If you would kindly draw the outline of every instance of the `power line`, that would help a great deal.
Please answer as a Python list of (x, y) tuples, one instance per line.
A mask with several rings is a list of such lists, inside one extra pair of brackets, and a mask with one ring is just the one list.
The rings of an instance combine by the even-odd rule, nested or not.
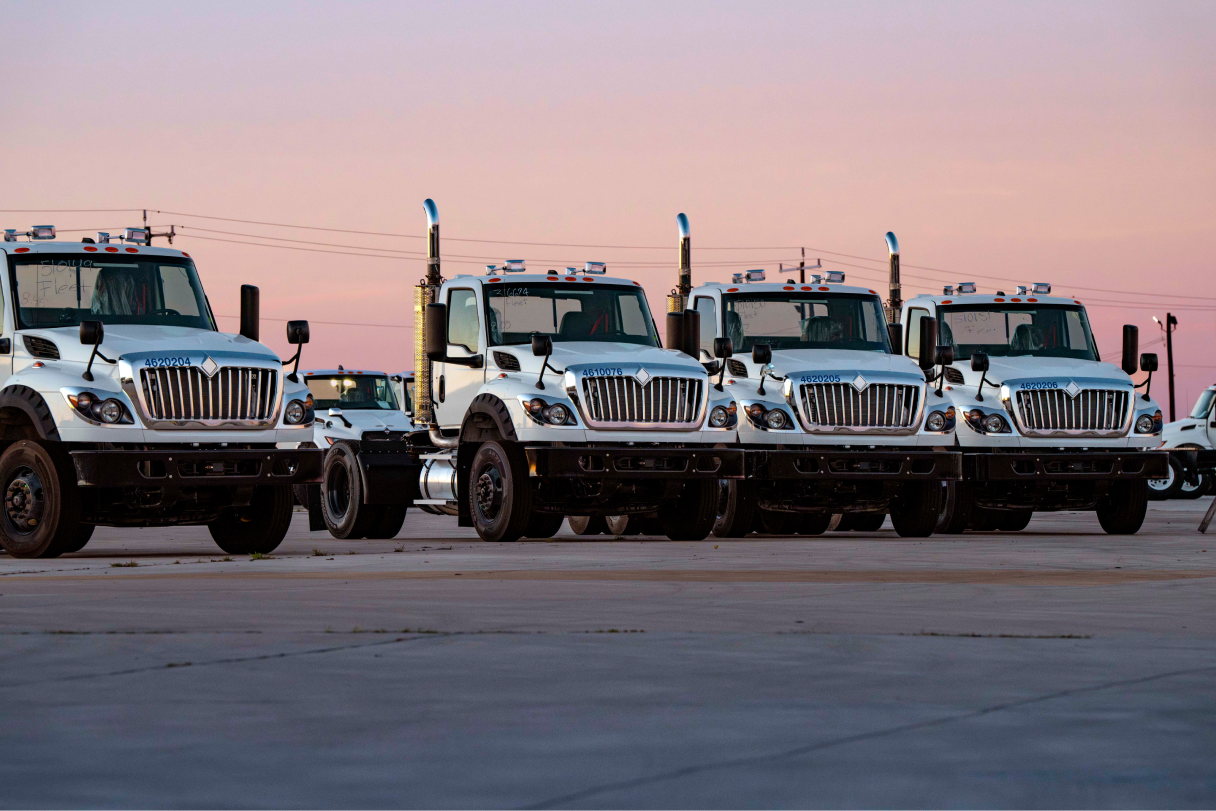
[[(382, 324), (362, 322), (349, 322), (319, 321), (310, 319), (309, 323), (314, 324), (375, 327), (401, 329), (413, 330), (415, 328), (411, 325), (387, 324)], [(264, 317), (260, 317), (261, 320), (271, 321), (284, 323), (290, 319)], [(233, 315), (217, 314), (217, 317), (239, 320), (240, 315)]]

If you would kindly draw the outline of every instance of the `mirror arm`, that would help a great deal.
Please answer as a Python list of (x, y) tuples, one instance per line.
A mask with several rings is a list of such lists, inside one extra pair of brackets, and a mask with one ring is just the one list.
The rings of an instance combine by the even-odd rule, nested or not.
[(84, 373), (82, 374), (82, 378), (87, 381), (93, 381), (94, 377), (91, 372), (91, 367), (95, 358), (99, 357), (104, 361), (111, 364), (116, 364), (117, 360), (107, 358), (104, 354), (100, 353), (99, 349), (100, 343), (94, 345)]
[(1141, 398), (1145, 401), (1151, 400), (1149, 392), (1151, 387), (1152, 372), (1150, 371), (1147, 378), (1143, 383), (1134, 385), (1134, 389), (1139, 388), (1142, 386), (1146, 388)]
[(548, 362), (551, 354), (545, 356), (537, 383), (536, 384), (536, 388), (540, 390), (544, 390), (543, 376), (546, 369), (560, 375), (564, 374), (566, 370), (558, 370), (550, 365)]
[[(982, 393), (983, 387), (986, 381), (986, 371), (982, 373), (980, 384), (978, 388), (976, 399), (977, 401), (981, 402), (983, 401), (983, 397)], [(993, 385), (990, 382), (989, 385)]]

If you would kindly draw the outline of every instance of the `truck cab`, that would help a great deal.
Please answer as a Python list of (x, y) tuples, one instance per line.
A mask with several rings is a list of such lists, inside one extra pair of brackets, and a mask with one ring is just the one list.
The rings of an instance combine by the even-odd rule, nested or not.
[[(1192, 450), (1213, 451), (1216, 447), (1216, 412), (1212, 409), (1216, 401), (1216, 386), (1209, 386), (1201, 392), (1189, 416), (1166, 424), (1162, 433), (1162, 448), (1171, 451), (1185, 451)], [(1149, 498), (1155, 500), (1164, 500), (1174, 498), (1192, 499), (1201, 497), (1210, 491), (1212, 478), (1208, 471), (1202, 470), (1191, 476), (1185, 475), (1184, 468), (1188, 466), (1186, 454), (1171, 452), (1170, 469), (1165, 477), (1149, 480)]]
[[(0, 545), (17, 557), (51, 557), (83, 548), (97, 525), (134, 527), (205, 524), (220, 547), (231, 553), (269, 552), (283, 539), (291, 518), (291, 485), (317, 481), (320, 470), (319, 452), (276, 444), (296, 445), (312, 435), (313, 401), (305, 384), (284, 371), (284, 361), (257, 340), (257, 288), (242, 289), (242, 334), (221, 333), (205, 294), (192, 256), (180, 250), (147, 246), (146, 232), (129, 228), (127, 240), (56, 241), (51, 226), (32, 229), (28, 243), (11, 230), (0, 247), (4, 273), (0, 274), (0, 447), (0, 485), (7, 498), (0, 520)], [(307, 322), (289, 322), (289, 340), (300, 345), (308, 340)]]
[(964, 454), (964, 480), (948, 500), (941, 531), (958, 532), (966, 528), (1015, 531), (1024, 527), (1035, 510), (1094, 510), (1107, 533), (1135, 533), (1144, 519), (1147, 499), (1147, 479), (1164, 473), (1165, 455), (1146, 452), (1160, 445), (1162, 432), (1161, 407), (1146, 393), (1139, 393), (1129, 374), (1139, 369), (1156, 370), (1156, 355), (1137, 356), (1135, 327), (1126, 327), (1123, 366), (1101, 361), (1083, 303), (1075, 299), (1051, 295), (1049, 283), (1019, 286), (1014, 294), (977, 292), (974, 282), (947, 287), (941, 295), (919, 295), (903, 303), (902, 320), (906, 353), (916, 354), (920, 320), (937, 319), (940, 343), (952, 349), (952, 360), (937, 367), (943, 389), (959, 413), (956, 442)]
[(738, 274), (732, 283), (706, 283), (690, 292), (688, 306), (699, 322), (700, 344), (688, 349), (709, 362), (717, 349), (729, 346), (722, 378), (738, 410), (738, 440), (748, 457), (748, 481), (726, 484), (717, 533), (728, 538), (751, 531), (755, 508), (765, 530), (782, 534), (824, 532), (833, 514), (876, 530), (887, 512), (900, 535), (928, 536), (936, 525), (942, 481), (959, 477), (959, 455), (953, 451), (956, 412), (950, 400), (934, 391), (916, 362), (896, 352), (891, 343), (882, 301), (876, 290), (844, 284), (844, 273), (834, 272), (805, 284), (791, 280), (764, 282), (764, 270)]

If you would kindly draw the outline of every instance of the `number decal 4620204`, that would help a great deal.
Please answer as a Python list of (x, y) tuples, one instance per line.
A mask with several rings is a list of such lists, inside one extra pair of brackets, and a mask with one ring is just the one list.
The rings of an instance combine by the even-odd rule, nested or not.
[(173, 367), (186, 367), (192, 365), (188, 357), (169, 357), (146, 358), (144, 362), (144, 367), (154, 367), (158, 368)]

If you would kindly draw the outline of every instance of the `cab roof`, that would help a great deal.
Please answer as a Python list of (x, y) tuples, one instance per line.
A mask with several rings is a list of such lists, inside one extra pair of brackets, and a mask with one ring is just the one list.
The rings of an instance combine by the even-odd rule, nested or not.
[(320, 376), (331, 375), (348, 375), (355, 376), (359, 375), (384, 376), (388, 376), (386, 372), (374, 370), (363, 368), (365, 369), (325, 369), (301, 370), (300, 374), (306, 377), (316, 375)]
[(498, 284), (566, 282), (610, 284), (641, 287), (640, 283), (630, 279), (593, 274), (587, 274), (580, 272), (576, 274), (556, 273), (519, 273), (513, 272), (487, 276), (483, 275), (461, 274), (445, 280), (445, 284), (462, 283), (472, 283), (485, 285)]
[(1082, 304), (1081, 301), (1067, 297), (1044, 295), (998, 296), (993, 294), (986, 294), (976, 293), (960, 295), (929, 295), (921, 294), (905, 301), (905, 306), (917, 302), (924, 304), (931, 302), (937, 305), (944, 304), (979, 304), (1002, 303), (1036, 303), (1066, 305)]
[(100, 255), (111, 254), (125, 255), (132, 254), (191, 258), (188, 253), (174, 248), (150, 246), (127, 243), (94, 244), (79, 242), (69, 242), (54, 240), (38, 240), (27, 242), (0, 242), (0, 250), (13, 255), (67, 253), (96, 254)]
[(864, 295), (879, 295), (877, 291), (869, 288), (853, 286), (837, 283), (825, 283), (815, 284), (794, 282), (790, 283), (779, 281), (775, 282), (757, 282), (740, 284), (717, 282), (706, 282), (694, 290), (714, 287), (722, 289), (724, 293), (747, 292), (763, 293), (800, 292), (813, 292), (840, 293)]

